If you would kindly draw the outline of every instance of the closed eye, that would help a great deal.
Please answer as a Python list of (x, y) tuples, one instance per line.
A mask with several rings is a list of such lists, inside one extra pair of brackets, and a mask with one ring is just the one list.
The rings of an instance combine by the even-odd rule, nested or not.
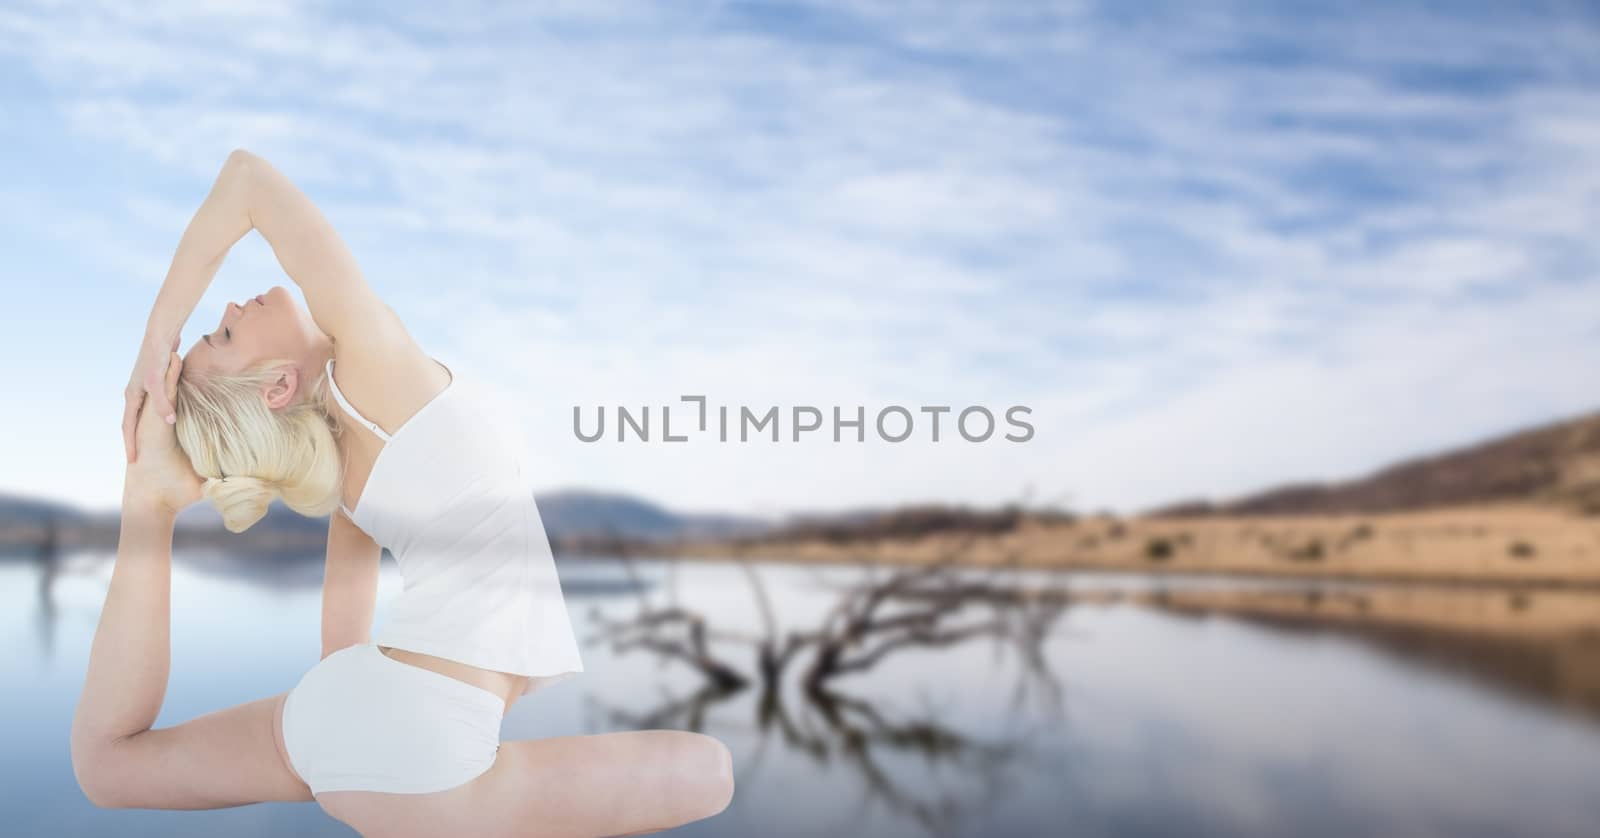
[(224, 332), (225, 334), (225, 338), (231, 341), (231, 330), (225, 326)]

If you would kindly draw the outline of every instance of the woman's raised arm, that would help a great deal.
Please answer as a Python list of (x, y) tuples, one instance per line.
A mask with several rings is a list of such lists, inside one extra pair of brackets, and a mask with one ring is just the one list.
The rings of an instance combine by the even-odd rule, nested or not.
[[(275, 712), (283, 697), (279, 695), (216, 711), (174, 726), (155, 728), (168, 683), (170, 664), (170, 615), (173, 524), (179, 511), (200, 497), (201, 482), (177, 444), (174, 431), (147, 409), (141, 414), (137, 428), (145, 457), (126, 468), (120, 532), (112, 576), (90, 650), (88, 668), (71, 726), (70, 753), (75, 776), (88, 799), (99, 806), (191, 809), (222, 807), (269, 800), (312, 800), (309, 789), (285, 767), (274, 736)], [(163, 386), (168, 399), (174, 395), (182, 360), (174, 356)]]
[(339, 342), (366, 342), (357, 332), (371, 333), (392, 328), (399, 320), (370, 287), (347, 246), (317, 206), (272, 164), (247, 150), (235, 149), (228, 156), (209, 193), (183, 233), (148, 319), (144, 343), (127, 387), (123, 429), (128, 462), (133, 462), (138, 452), (133, 430), (140, 405), (148, 397), (170, 424), (175, 413), (160, 388), (167, 353), (174, 349), (182, 328), (234, 244), (252, 229), (258, 230), (269, 243), (286, 274), (298, 285), (319, 328)]
[(336, 339), (344, 338), (368, 318), (374, 307), (382, 307), (361, 272), (355, 258), (327, 218), (303, 192), (270, 162), (242, 148), (230, 152), (209, 194), (183, 234), (151, 314), (151, 322), (174, 334), (187, 320), (231, 247), (251, 229), (258, 230), (270, 245), (286, 274), (299, 286), (320, 329)]

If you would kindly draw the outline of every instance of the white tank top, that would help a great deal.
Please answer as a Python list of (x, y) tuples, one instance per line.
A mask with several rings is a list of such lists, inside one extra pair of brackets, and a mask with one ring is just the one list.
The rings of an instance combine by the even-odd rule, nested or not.
[(373, 643), (449, 659), (485, 669), (532, 676), (523, 693), (584, 671), (549, 542), (531, 489), (521, 437), (497, 421), (473, 383), (442, 363), (452, 381), (390, 435), (354, 408), (337, 387), (332, 358), (325, 366), (329, 389), (344, 411), (384, 441), (354, 510), (339, 505), (344, 514), (396, 558), (403, 586)]

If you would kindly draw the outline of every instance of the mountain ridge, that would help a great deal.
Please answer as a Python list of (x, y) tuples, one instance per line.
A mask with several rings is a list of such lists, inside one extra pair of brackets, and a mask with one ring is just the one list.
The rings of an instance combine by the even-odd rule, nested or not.
[(1144, 514), (1159, 517), (1194, 515), (1369, 514), (1486, 503), (1520, 501), (1574, 506), (1588, 513), (1600, 512), (1600, 410), (1490, 437), (1477, 442), (1397, 461), (1360, 477), (1345, 480), (1289, 482), (1224, 501), (1188, 500), (1157, 507)]

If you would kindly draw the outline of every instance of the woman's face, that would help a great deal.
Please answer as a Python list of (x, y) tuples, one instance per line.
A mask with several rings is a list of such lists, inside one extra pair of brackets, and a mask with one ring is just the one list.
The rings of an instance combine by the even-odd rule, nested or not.
[(185, 368), (226, 373), (239, 372), (258, 361), (271, 358), (300, 361), (315, 345), (314, 338), (318, 331), (313, 320), (284, 287), (275, 285), (265, 293), (238, 303), (229, 303), (216, 327), (194, 343), (184, 359)]

